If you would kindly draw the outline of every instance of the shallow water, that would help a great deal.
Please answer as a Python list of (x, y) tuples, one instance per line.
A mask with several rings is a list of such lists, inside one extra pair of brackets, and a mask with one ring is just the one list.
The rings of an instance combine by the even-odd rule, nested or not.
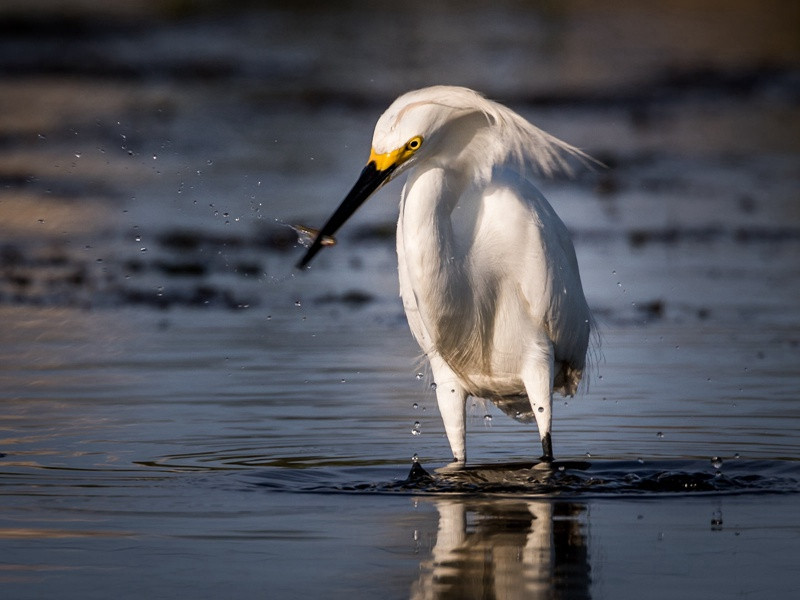
[[(159, 3), (121, 6), (102, 18), (78, 12), (71, 22), (24, 11), (5, 25), (0, 63), (0, 463), (0, 586), (8, 598), (219, 597), (556, 598), (792, 597), (798, 586), (800, 462), (800, 263), (798, 50), (786, 3), (773, 2), (772, 10), (712, 10), (667, 1), (650, 15), (631, 2), (606, 13), (576, 2), (535, 10), (511, 2), (492, 9), (468, 3), (455, 15), (411, 3), (401, 24), (418, 42), (398, 34), (395, 21), (348, 8), (332, 12), (320, 7), (163, 15)], [(392, 184), (366, 205), (306, 274), (293, 271), (301, 252), (287, 223), (319, 226), (352, 183), (365, 157), (373, 120), (400, 90), (441, 81), (441, 73), (506, 101), (538, 124), (595, 154), (609, 166), (542, 183), (542, 188), (573, 233), (587, 296), (600, 325), (588, 389), (554, 404), (554, 466), (536, 466), (537, 433), (478, 403), (469, 407), (467, 470), (443, 470), (449, 453), (429, 380), (397, 299), (393, 228), (399, 184)], [(390, 37), (406, 50), (379, 63), (372, 49)], [(460, 40), (473, 39), (462, 67), (446, 63)]]

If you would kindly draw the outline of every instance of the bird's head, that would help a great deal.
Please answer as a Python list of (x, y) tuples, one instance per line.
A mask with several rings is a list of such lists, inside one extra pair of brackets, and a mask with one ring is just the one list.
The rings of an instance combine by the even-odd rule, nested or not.
[(460, 169), (477, 178), (488, 179), (494, 167), (511, 160), (521, 164), (530, 163), (546, 173), (558, 166), (561, 152), (580, 154), (577, 150), (539, 130), (506, 107), (486, 99), (475, 91), (463, 87), (435, 86), (409, 92), (396, 99), (377, 121), (369, 158), (357, 181), (335, 212), (324, 225), (298, 265), (300, 269), (308, 265), (327, 239), (380, 187), (404, 171), (425, 161), (432, 161), (447, 169)]
[[(316, 238), (298, 264), (299, 269), (305, 267), (322, 247), (322, 240), (333, 235), (356, 210), (380, 187), (421, 160), (440, 154), (445, 150), (441, 140), (450, 139), (449, 147), (460, 148), (465, 146), (465, 140), (458, 140), (457, 130), (467, 130), (463, 127), (453, 127), (457, 121), (471, 115), (481, 114), (480, 119), (485, 126), (488, 122), (487, 116), (480, 113), (479, 101), (486, 102), (480, 95), (470, 89), (445, 86), (436, 86), (406, 93), (395, 100), (379, 119), (375, 128), (370, 156), (356, 183), (337, 209), (320, 230)], [(445, 135), (446, 131), (455, 131), (457, 135)]]

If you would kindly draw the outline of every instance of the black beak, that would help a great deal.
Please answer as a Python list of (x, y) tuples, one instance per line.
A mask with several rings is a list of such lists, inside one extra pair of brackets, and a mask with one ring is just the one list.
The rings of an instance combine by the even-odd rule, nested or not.
[(327, 236), (332, 237), (336, 232), (346, 221), (389, 177), (396, 167), (394, 165), (382, 171), (378, 170), (374, 161), (370, 161), (361, 173), (357, 181), (340, 205), (319, 231), (316, 237), (304, 256), (297, 264), (297, 268), (301, 269), (308, 265), (313, 258), (322, 247), (322, 240)]

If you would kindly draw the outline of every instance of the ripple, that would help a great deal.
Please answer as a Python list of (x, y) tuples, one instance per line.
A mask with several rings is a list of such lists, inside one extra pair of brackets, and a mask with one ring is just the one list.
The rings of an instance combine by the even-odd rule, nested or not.
[(551, 464), (520, 463), (470, 466), (462, 469), (440, 469), (430, 472), (416, 462), (404, 480), (397, 477), (394, 467), (371, 467), (340, 469), (272, 469), (255, 474), (255, 485), (277, 491), (323, 493), (389, 494), (536, 497), (657, 497), (681, 495), (724, 495), (766, 493), (800, 493), (800, 463), (788, 460), (738, 460), (720, 470), (709, 467), (708, 461), (690, 460), (661, 460), (653, 463), (634, 461), (557, 461)]

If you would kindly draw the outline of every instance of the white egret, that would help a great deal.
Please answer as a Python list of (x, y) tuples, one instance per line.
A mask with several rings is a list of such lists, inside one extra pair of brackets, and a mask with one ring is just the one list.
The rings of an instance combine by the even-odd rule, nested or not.
[(592, 319), (582, 288), (576, 256), (566, 227), (530, 179), (533, 170), (548, 175), (566, 166), (568, 156), (587, 158), (581, 151), (535, 127), (513, 111), (464, 87), (436, 86), (409, 92), (396, 99), (376, 123), (370, 157), (356, 184), (322, 228), (297, 267), (305, 267), (322, 246), (372, 193), (400, 173), (410, 172), (401, 196), (397, 235), (400, 292), (410, 329), (429, 361), (436, 386), (437, 401), (456, 464), (466, 462), (466, 397), (489, 399), (512, 416), (535, 417), (545, 460), (552, 460), (551, 424), (553, 391), (573, 396), (584, 372)]

